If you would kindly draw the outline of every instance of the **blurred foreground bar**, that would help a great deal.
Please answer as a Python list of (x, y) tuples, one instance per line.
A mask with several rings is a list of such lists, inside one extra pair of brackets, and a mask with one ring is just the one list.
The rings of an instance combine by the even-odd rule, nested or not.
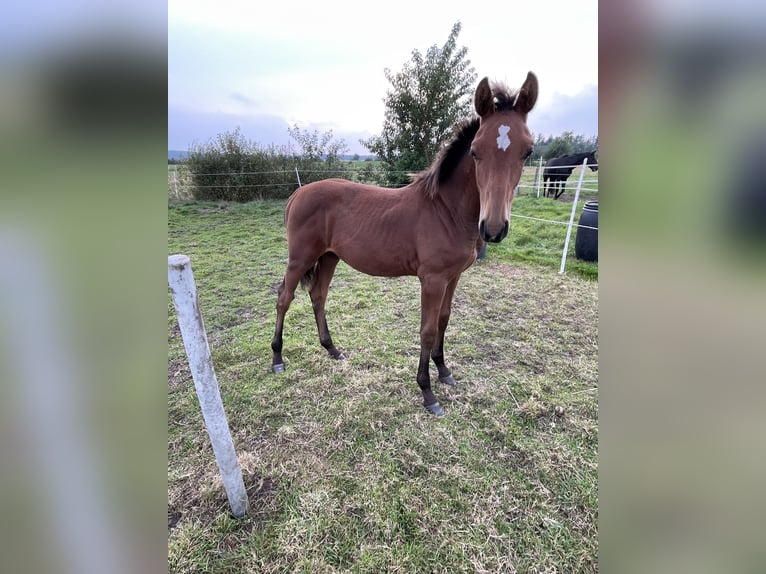
[[(0, 49), (0, 225), (5, 257), (43, 270), (39, 284), (15, 290), (0, 305), (0, 428), (2, 436), (0, 570), (11, 572), (146, 572), (166, 569), (163, 517), (166, 510), (166, 279), (163, 263), (166, 247), (166, 194), (157, 187), (166, 169), (166, 6), (139, 1), (126, 4), (85, 2), (16, 4), (4, 10)], [(18, 278), (10, 265), (0, 268), (1, 285), (17, 285)], [(34, 309), (55, 309), (48, 317), (31, 316)], [(22, 339), (19, 324), (27, 327), (32, 335)], [(104, 544), (90, 531), (94, 528), (107, 540)]]
[(616, 2), (600, 6), (600, 126), (601, 209), (600, 234), (600, 569), (606, 572), (755, 572), (766, 562), (766, 547), (761, 536), (766, 503), (761, 491), (766, 481), (766, 421), (762, 413), (765, 395), (764, 342), (766, 338), (766, 200), (766, 105), (766, 52), (764, 6), (734, 1), (723, 4), (671, 2)]

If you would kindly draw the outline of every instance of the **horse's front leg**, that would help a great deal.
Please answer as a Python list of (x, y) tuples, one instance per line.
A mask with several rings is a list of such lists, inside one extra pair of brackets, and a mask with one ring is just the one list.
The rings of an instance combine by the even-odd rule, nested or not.
[(444, 281), (420, 276), (421, 284), (421, 321), (420, 338), (421, 346), (417, 377), (417, 382), (423, 395), (424, 406), (428, 411), (437, 416), (442, 416), (444, 412), (432, 391), (430, 382), (429, 367), (430, 358), (438, 340), (439, 332), (439, 316), (447, 285)]
[(452, 375), (451, 370), (446, 366), (444, 358), (444, 337), (451, 313), (451, 306), (453, 297), (459, 280), (459, 276), (449, 282), (446, 288), (439, 314), (438, 327), (438, 334), (436, 344), (431, 353), (431, 357), (438, 370), (439, 379), (442, 383), (453, 386), (457, 383)]

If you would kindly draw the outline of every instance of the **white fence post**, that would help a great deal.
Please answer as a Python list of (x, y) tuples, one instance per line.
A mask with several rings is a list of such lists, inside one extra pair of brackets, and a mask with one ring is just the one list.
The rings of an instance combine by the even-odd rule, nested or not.
[(543, 176), (542, 155), (539, 160), (537, 183), (537, 198), (541, 197), (540, 196), (540, 193), (541, 183), (543, 180)]
[(299, 187), (302, 187), (298, 170), (298, 169), (296, 166), (295, 171)]
[(178, 198), (178, 191), (176, 175), (176, 170), (174, 170), (173, 173), (173, 178), (174, 190), (176, 198), (177, 200)]
[(189, 257), (185, 255), (176, 254), (168, 257), (168, 279), (176, 312), (194, 383), (202, 411), (204, 421), (210, 437), (215, 457), (222, 477), (223, 483), (233, 515), (238, 518), (244, 517), (248, 509), (248, 500), (241, 472), (234, 448), (214, 371), (204, 324), (198, 303), (197, 294)]
[(577, 204), (587, 164), (587, 158), (585, 158), (583, 162), (577, 188), (574, 199), (569, 222), (567, 232), (561, 263), (559, 274), (563, 274), (570, 240), (572, 227), (575, 214), (577, 208)]

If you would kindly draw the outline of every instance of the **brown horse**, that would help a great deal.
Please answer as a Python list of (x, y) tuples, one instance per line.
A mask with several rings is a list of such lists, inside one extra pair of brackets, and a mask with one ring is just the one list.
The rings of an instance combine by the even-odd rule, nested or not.
[(420, 356), (417, 377), (426, 410), (440, 417), (444, 413), (430, 387), (429, 358), (434, 361), (441, 382), (451, 385), (457, 384), (444, 360), (444, 337), (450, 316), (452, 299), (461, 273), (474, 262), (480, 241), (499, 242), (507, 236), (513, 191), (520, 178), (525, 160), (532, 152), (533, 140), (525, 122), (538, 97), (538, 79), (530, 72), (521, 88), (515, 93), (500, 85), (492, 85), (486, 77), (479, 83), (474, 96), (475, 109), (479, 117), (458, 125), (455, 134), (429, 169), (416, 175), (409, 185), (396, 189), (388, 189), (337, 179), (318, 181), (299, 188), (288, 200), (285, 213), (288, 248), (287, 270), (278, 292), (276, 327), (272, 347), (273, 353), (272, 372), (284, 372), (282, 355), (284, 319), (299, 283), (309, 290), (321, 344), (335, 360), (345, 358), (333, 343), (326, 320), (325, 301), (336, 266), (341, 259), (358, 271), (375, 276), (417, 275), (421, 285)]

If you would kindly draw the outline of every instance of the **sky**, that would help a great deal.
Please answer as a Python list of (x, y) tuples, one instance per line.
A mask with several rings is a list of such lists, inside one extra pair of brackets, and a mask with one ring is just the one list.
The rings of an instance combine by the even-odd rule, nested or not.
[(206, 143), (218, 134), (239, 127), (245, 137), (262, 145), (290, 143), (287, 127), (296, 124), (303, 130), (333, 131), (334, 137), (344, 139), (351, 153), (370, 153), (357, 140), (381, 133), (384, 117), (384, 97), (390, 87), (383, 70), (400, 71), (415, 49), (424, 54), (431, 45), (443, 46), (455, 22), (463, 24), (457, 44), (468, 48), (467, 56), (480, 79), (485, 76), (517, 89), (532, 70), (539, 78), (540, 94), (536, 108), (531, 112), (527, 123), (534, 134), (555, 135), (568, 131), (589, 136), (598, 134), (598, 17), (596, 0), (540, 0), (533, 2), (443, 0), (439, 3), (390, 0), (384, 4), (342, 0), (262, 2), (168, 0), (168, 149), (186, 150), (191, 143)]

